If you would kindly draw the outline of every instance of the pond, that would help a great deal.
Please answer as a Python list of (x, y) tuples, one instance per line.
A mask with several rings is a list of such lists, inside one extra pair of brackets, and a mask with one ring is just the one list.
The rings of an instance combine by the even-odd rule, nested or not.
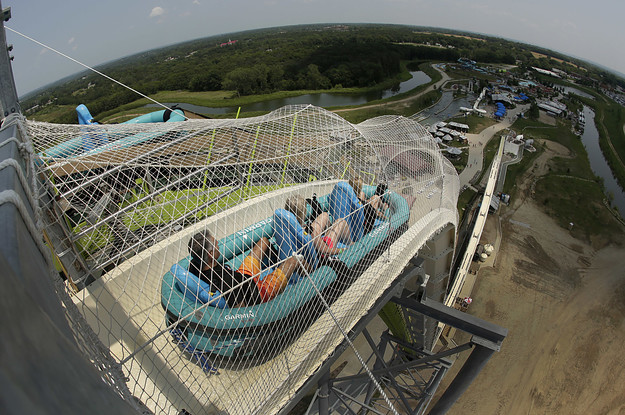
[[(431, 81), (430, 77), (422, 71), (410, 72), (412, 76), (409, 80), (400, 83), (391, 89), (366, 93), (354, 94), (337, 94), (327, 93), (307, 94), (294, 97), (269, 100), (242, 106), (241, 112), (261, 111), (266, 112), (277, 109), (286, 105), (305, 104), (310, 104), (321, 107), (329, 107), (359, 105), (365, 104), (371, 101), (388, 98), (406, 92)], [(179, 103), (177, 107), (201, 114), (216, 114), (236, 113), (239, 107), (208, 107), (195, 105), (184, 103)], [(147, 104), (146, 107), (161, 107), (160, 105), (154, 104)], [(162, 103), (169, 107), (177, 104), (173, 103)]]
[(584, 132), (581, 139), (587, 151), (592, 171), (598, 176), (603, 178), (606, 191), (611, 193), (614, 197), (612, 205), (617, 207), (622, 218), (625, 214), (625, 192), (621, 189), (608, 164), (604, 157), (599, 145), (599, 135), (594, 122), (594, 112), (588, 107), (584, 105), (585, 127)]

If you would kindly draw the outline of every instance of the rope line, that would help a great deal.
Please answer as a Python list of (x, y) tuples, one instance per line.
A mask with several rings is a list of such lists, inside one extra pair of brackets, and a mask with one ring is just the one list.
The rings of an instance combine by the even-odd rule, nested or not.
[[(308, 278), (311, 285), (322, 302), (326, 310), (331, 317), (335, 324), (341, 332), (344, 338), (354, 352), (361, 365), (366, 372), (385, 401), (389, 405), (389, 409), (396, 415), (400, 415), (399, 414), (382, 388), (371, 372), (364, 360), (358, 352), (355, 346), (333, 312), (330, 306), (321, 293), (314, 281), (307, 272), (305, 273)], [(301, 267), (303, 265), (298, 257), (298, 261)]]
[[(321, 108), (305, 105), (284, 107), (264, 116), (244, 119), (201, 120), (165, 125), (133, 125), (69, 126), (23, 120), (23, 129), (36, 148), (22, 148), (34, 173), (24, 170), (27, 181), (35, 177), (42, 192), (32, 192), (41, 205), (59, 203), (59, 215), (41, 215), (45, 225), (56, 231), (56, 236), (74, 239), (80, 265), (95, 278), (74, 294), (60, 284), (62, 299), (73, 307), (66, 312), (80, 348), (124, 399), (143, 403), (154, 413), (169, 413), (181, 404), (190, 411), (208, 404), (235, 414), (276, 412), (290, 400), (300, 398), (299, 389), (341, 343), (358, 351), (354, 366), (366, 367), (368, 361), (350, 332), (351, 324), (370, 310), (370, 301), (378, 297), (407, 258), (398, 255), (421, 246), (442, 221), (456, 224), (455, 207), (459, 183), (454, 167), (444, 158), (423, 127), (408, 119), (386, 116), (356, 126)], [(388, 217), (360, 243), (340, 254), (349, 264), (340, 273), (315, 263), (313, 251), (274, 242), (261, 267), (277, 266), (293, 254), (311, 255), (309, 278), (301, 271), (272, 302), (246, 307), (221, 308), (194, 299), (183, 275), (169, 274), (172, 263), (180, 264), (190, 253), (188, 242), (193, 235), (208, 229), (218, 242), (223, 265), (235, 270), (258, 238), (288, 233), (292, 223), (273, 222), (276, 211), (292, 196), (324, 195), (324, 210), (334, 207), (350, 226), (362, 226), (362, 204), (345, 195), (350, 189), (341, 179), (349, 162), (348, 175), (366, 176), (365, 195), (373, 195), (376, 180), (388, 183)], [(233, 299), (253, 288), (247, 275), (218, 290), (203, 287), (215, 302), (214, 294)], [(392, 387), (375, 374), (375, 384), (362, 368), (367, 383), (384, 391), (390, 403), (375, 389), (376, 405), (400, 408)], [(53, 249), (63, 254), (70, 248), (59, 242)], [(426, 197), (433, 189), (446, 197)], [(396, 229), (399, 239), (388, 239)], [(271, 277), (271, 271), (254, 273)], [(361, 255), (368, 255), (363, 269)]]
[[(45, 44), (16, 30), (9, 27), (5, 25), (4, 27), (12, 32), (25, 38), (68, 59), (75, 63), (76, 63), (117, 84), (139, 95), (168, 110), (173, 111), (172, 109), (142, 93), (119, 81), (99, 71), (94, 68), (75, 59)], [(183, 114), (186, 120), (190, 119)]]

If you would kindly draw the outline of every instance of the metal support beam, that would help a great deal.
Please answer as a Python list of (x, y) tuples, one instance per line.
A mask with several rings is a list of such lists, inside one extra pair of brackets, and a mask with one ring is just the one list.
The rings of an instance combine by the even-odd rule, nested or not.
[(447, 367), (442, 366), (436, 373), (430, 384), (426, 387), (425, 392), (426, 398), (422, 400), (418, 407), (416, 409), (415, 413), (420, 414), (427, 408), (437, 389), (448, 370)]
[(425, 298), (420, 301), (414, 298), (398, 297), (394, 297), (392, 301), (402, 306), (406, 307), (433, 318), (444, 324), (449, 325), (478, 337), (491, 341), (490, 347), (493, 347), (497, 352), (501, 343), (507, 335), (508, 331), (507, 329), (479, 318), (447, 306), (441, 303)]
[(454, 379), (437, 402), (429, 413), (429, 415), (442, 415), (446, 413), (466, 390), (485, 365), (495, 352), (493, 348), (476, 345), (464, 364)]
[(7, 46), (4, 26), (4, 22), (9, 20), (11, 16), (10, 8), (3, 9), (0, 1), (0, 9), (2, 12), (2, 19), (0, 19), (0, 110), (1, 108), (0, 120), (2, 120), (12, 113), (21, 113), (10, 61), (12, 59), (9, 55), (9, 47)]
[(318, 410), (320, 415), (325, 415), (329, 414), (329, 380), (330, 380), (328, 371), (326, 371), (321, 378), (318, 383), (319, 388), (319, 392), (317, 397), (318, 403)]
[[(329, 382), (335, 385), (336, 379), (330, 380), (329, 375), (332, 365), (342, 354), (349, 346), (345, 340), (318, 370), (300, 389), (296, 395), (279, 413), (284, 415), (289, 413), (292, 408), (305, 396), (315, 384), (318, 388), (313, 401), (307, 413), (312, 413), (315, 407), (318, 409), (320, 414), (326, 414), (321, 409), (320, 399), (322, 394), (330, 394)], [(365, 330), (367, 326), (389, 300), (394, 297), (401, 294), (408, 281), (415, 279), (423, 275), (422, 265), (423, 260), (417, 257), (413, 257), (410, 261), (409, 265), (405, 268), (392, 285), (378, 300), (372, 308), (350, 331), (350, 338), (354, 339)], [(323, 385), (325, 377), (327, 377), (326, 385), (328, 385), (328, 389), (324, 389)], [(368, 379), (368, 375), (365, 374), (362, 376)], [(327, 410), (329, 411), (329, 397)]]
[(423, 295), (419, 302), (416, 298), (396, 297), (391, 300), (402, 306), (418, 312), (473, 335), (470, 343), (475, 347), (454, 379), (432, 409), (429, 415), (441, 415), (446, 413), (466, 390), (495, 352), (500, 350), (501, 344), (507, 335), (507, 329), (429, 299)]

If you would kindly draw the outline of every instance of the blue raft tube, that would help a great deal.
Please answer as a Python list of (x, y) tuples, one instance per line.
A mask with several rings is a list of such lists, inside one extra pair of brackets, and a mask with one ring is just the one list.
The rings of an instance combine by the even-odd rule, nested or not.
[[(162, 135), (162, 133), (139, 133), (110, 142), (105, 132), (96, 132), (86, 127), (84, 134), (78, 137), (68, 140), (46, 150), (39, 154), (40, 157), (57, 158), (65, 158), (87, 153), (101, 152), (108, 149), (107, 145), (113, 145), (117, 148), (123, 148), (142, 143), (146, 141)], [(186, 121), (183, 109), (166, 109), (142, 115), (122, 123), (123, 124), (155, 123), (164, 122), (175, 122)], [(79, 125), (83, 125), (87, 126), (100, 124), (93, 119), (88, 109), (84, 104), (80, 104), (76, 109)]]
[[(363, 209), (351, 187), (347, 182), (338, 182), (330, 194), (319, 197), (320, 206), (335, 218), (346, 218), (355, 242), (334, 258), (326, 259), (318, 257), (308, 235), (304, 231), (293, 214), (283, 209), (277, 209), (272, 217), (266, 218), (247, 228), (219, 240), (220, 261), (234, 269), (238, 268), (255, 243), (263, 237), (269, 238), (280, 259), (285, 259), (296, 251), (303, 254), (308, 263), (316, 265), (316, 269), (308, 276), (293, 275), (286, 289), (273, 300), (248, 307), (228, 308), (224, 298), (198, 277), (188, 272), (190, 257), (186, 257), (174, 264), (161, 281), (161, 303), (166, 315), (166, 321), (174, 339), (180, 348), (201, 358), (203, 368), (213, 370), (218, 368), (233, 369), (261, 364), (275, 357), (307, 329), (326, 310), (317, 292), (318, 289), (329, 306), (358, 279), (389, 245), (406, 231), (410, 214), (407, 199), (389, 190), (383, 197), (389, 207), (385, 220), (379, 220), (368, 234), (362, 235)], [(375, 192), (376, 186), (362, 186), (368, 198)], [(266, 268), (261, 275), (269, 273), (272, 264), (263, 264)], [(308, 205), (308, 216), (313, 210)]]

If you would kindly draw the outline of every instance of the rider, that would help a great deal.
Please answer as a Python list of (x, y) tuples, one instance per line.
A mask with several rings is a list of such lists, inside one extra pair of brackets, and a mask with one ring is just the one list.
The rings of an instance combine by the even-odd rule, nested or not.
[(348, 245), (352, 243), (348, 223), (343, 219), (339, 219), (330, 225), (330, 217), (328, 212), (323, 212), (316, 217), (312, 222), (306, 225), (305, 221), (306, 211), (306, 199), (297, 194), (289, 197), (285, 204), (285, 210), (294, 214), (300, 224), (310, 236), (311, 235), (313, 244), (318, 254), (324, 256), (331, 256), (336, 255), (342, 252), (344, 248), (338, 248), (338, 244), (341, 243)]
[(270, 253), (270, 241), (265, 237), (261, 238), (254, 246), (239, 268), (235, 270), (218, 262), (220, 256), (219, 243), (207, 229), (202, 232), (196, 233), (189, 241), (189, 249), (191, 256), (189, 271), (223, 294), (229, 307), (236, 307), (249, 306), (269, 301), (282, 292), (287, 286), (290, 276), (302, 266), (309, 272), (309, 266), (301, 256), (293, 256), (288, 258), (271, 273), (260, 281), (261, 264), (264, 257)]
[[(362, 189), (363, 187), (363, 181), (361, 177), (356, 177), (349, 180), (349, 184), (353, 189), (360, 202), (363, 206), (364, 222), (363, 226), (364, 228), (363, 233), (366, 234), (370, 232), (374, 227), (376, 218), (383, 218), (388, 205), (384, 203), (379, 193), (378, 189), (382, 189), (379, 184), (375, 194), (368, 199)], [(384, 193), (383, 189), (381, 193)]]

